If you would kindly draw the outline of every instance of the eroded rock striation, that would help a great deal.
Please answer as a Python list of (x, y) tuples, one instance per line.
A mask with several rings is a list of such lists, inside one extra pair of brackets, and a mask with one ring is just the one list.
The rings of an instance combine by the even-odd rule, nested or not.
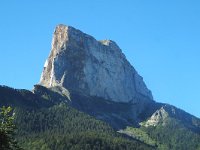
[(52, 48), (49, 56), (45, 63), (43, 72), (42, 73), (40, 81), (40, 85), (47, 87), (61, 86), (67, 89), (84, 93), (85, 95), (101, 97), (110, 100), (117, 102), (138, 102), (141, 98), (147, 99), (151, 101), (153, 98), (150, 90), (146, 86), (143, 79), (131, 65), (127, 60), (125, 56), (119, 47), (114, 41), (108, 40), (97, 41), (96, 39), (91, 36), (84, 33), (72, 27), (63, 25), (58, 25), (54, 32), (52, 43)]

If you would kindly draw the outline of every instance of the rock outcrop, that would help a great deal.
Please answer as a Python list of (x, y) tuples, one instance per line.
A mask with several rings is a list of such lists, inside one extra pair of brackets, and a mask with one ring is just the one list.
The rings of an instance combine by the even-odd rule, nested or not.
[(162, 107), (154, 113), (144, 124), (141, 124), (147, 127), (150, 126), (157, 126), (159, 124), (165, 125), (165, 122), (169, 115), (167, 111), (166, 111), (164, 107)]
[(130, 102), (137, 103), (140, 99), (144, 99), (153, 100), (151, 92), (146, 86), (143, 79), (131, 65), (127, 60), (125, 56), (120, 49), (116, 43), (110, 40), (106, 40), (98, 41), (93, 37), (82, 32), (72, 27), (63, 25), (58, 25), (55, 30), (52, 43), (52, 48), (49, 56), (45, 63), (44, 68), (40, 81), (40, 85), (47, 87), (61, 86), (67, 89), (84, 93), (85, 95), (101, 97), (105, 99), (111, 100), (117, 102)]

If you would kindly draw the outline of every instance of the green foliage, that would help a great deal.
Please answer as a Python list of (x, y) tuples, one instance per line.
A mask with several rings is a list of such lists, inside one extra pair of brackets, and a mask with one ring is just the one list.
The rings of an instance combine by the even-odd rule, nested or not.
[(141, 129), (145, 132), (153, 139), (157, 141), (160, 150), (161, 149), (168, 150), (168, 149), (173, 150), (195, 150), (200, 149), (200, 142), (199, 144), (200, 138), (199, 131), (194, 131), (187, 128), (179, 121), (173, 118), (169, 118), (165, 126), (161, 125), (156, 126), (142, 127)]
[(109, 149), (111, 150), (138, 149), (138, 150), (143, 149), (147, 150), (149, 149), (153, 149), (146, 145), (136, 141), (128, 140), (124, 138), (120, 137), (115, 137), (105, 133), (91, 132), (82, 132), (78, 133), (74, 133), (63, 135), (58, 135), (54, 134), (50, 136), (46, 136), (44, 140), (44, 135), (38, 136), (37, 137), (37, 138), (30, 140), (32, 141), (26, 142), (23, 146), (25, 147), (23, 148), (34, 149), (38, 149), (40, 144), (40, 148), (44, 147), (47, 149), (53, 149), (57, 150), (57, 149), (61, 150), (70, 149), (74, 149), (81, 150), (79, 149), (90, 150), (98, 149), (102, 150)]
[(0, 109), (0, 142), (1, 140), (0, 145), (0, 149), (3, 150), (13, 150), (20, 149), (17, 144), (16, 140), (14, 138), (15, 125), (13, 123), (14, 118), (14, 114), (12, 112), (12, 108), (10, 107), (5, 107), (5, 106)]
[(149, 136), (148, 134), (139, 128), (129, 127), (128, 126), (125, 130), (121, 131), (121, 132), (129, 135), (137, 139), (138, 139), (138, 140), (153, 146), (156, 146), (156, 141), (154, 140), (150, 137)]
[(141, 142), (132, 139), (128, 139), (115, 132), (109, 125), (90, 116), (76, 110), (64, 103), (60, 103), (62, 104), (54, 105), (53, 107), (34, 110), (27, 110), (19, 108), (16, 109), (16, 118), (15, 122), (20, 127), (18, 131), (18, 139), (20, 143), (23, 147), (25, 149), (33, 150), (38, 148), (55, 150), (70, 149), (132, 149), (152, 149), (152, 147)]

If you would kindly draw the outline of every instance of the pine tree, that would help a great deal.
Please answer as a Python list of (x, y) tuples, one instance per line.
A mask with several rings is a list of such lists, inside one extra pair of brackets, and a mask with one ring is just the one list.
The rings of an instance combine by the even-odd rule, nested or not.
[(14, 123), (13, 124), (14, 116), (14, 112), (13, 114), (12, 109), (11, 107), (7, 107), (3, 106), (4, 107), (0, 108), (0, 150), (21, 150), (21, 149), (18, 145), (15, 139), (14, 138), (15, 128), (16, 130)]

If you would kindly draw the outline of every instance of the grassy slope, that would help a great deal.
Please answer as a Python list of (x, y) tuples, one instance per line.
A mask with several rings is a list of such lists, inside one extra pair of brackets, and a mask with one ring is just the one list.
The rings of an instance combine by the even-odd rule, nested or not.
[(160, 150), (189, 150), (200, 150), (200, 142), (199, 144), (200, 138), (200, 134), (196, 131), (188, 129), (184, 124), (180, 123), (182, 122), (173, 118), (168, 118), (165, 125), (160, 124), (157, 126), (150, 126), (148, 127), (142, 126), (139, 128), (128, 127), (124, 130), (120, 131), (121, 132), (136, 138), (137, 139), (150, 145), (155, 146)]

